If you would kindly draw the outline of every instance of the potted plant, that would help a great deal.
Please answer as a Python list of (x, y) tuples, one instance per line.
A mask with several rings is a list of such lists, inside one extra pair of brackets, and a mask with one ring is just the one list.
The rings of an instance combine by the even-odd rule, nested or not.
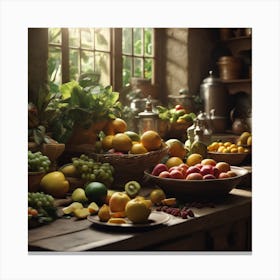
[(120, 116), (122, 107), (119, 101), (119, 92), (113, 92), (111, 86), (104, 87), (95, 81), (92, 81), (91, 75), (85, 75), (85, 73), (79, 81), (71, 81), (60, 86), (60, 96), (51, 105), (59, 112), (56, 117), (52, 122), (52, 130), (53, 134), (59, 141), (68, 145), (77, 145), (88, 144), (93, 145), (96, 141), (99, 133), (106, 124), (108, 120)]
[(49, 92), (47, 87), (42, 86), (39, 90), (39, 94), (33, 100), (29, 100), (28, 107), (28, 150), (35, 151), (40, 151), (49, 158), (52, 163), (55, 163), (55, 161), (63, 152), (65, 148), (65, 144), (61, 143), (54, 139), (49, 128), (50, 122), (56, 118), (56, 109), (51, 107), (51, 103), (55, 100), (56, 95)]

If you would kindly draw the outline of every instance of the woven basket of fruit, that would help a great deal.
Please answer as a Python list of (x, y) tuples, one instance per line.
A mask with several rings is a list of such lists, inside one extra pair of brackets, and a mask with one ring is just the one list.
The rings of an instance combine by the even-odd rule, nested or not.
[(231, 165), (239, 165), (243, 163), (247, 157), (248, 156), (248, 152), (236, 153), (231, 153), (213, 152), (208, 152), (208, 156), (213, 159), (217, 162), (219, 162), (221, 161), (229, 163)]
[(161, 149), (153, 151), (148, 152), (144, 154), (130, 154), (132, 153), (124, 154), (112, 154), (108, 153), (104, 154), (100, 154), (92, 153), (91, 156), (96, 160), (104, 163), (105, 162), (110, 163), (114, 167), (115, 171), (115, 179), (118, 181), (126, 181), (132, 179), (137, 180), (137, 179), (141, 180), (144, 175), (144, 171), (150, 168), (161, 161), (168, 153), (168, 147), (164, 145)]

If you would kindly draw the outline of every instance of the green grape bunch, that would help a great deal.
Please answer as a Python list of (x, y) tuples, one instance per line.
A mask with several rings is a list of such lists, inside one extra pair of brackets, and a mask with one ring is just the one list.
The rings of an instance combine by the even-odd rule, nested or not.
[(51, 222), (57, 218), (57, 209), (54, 205), (54, 199), (51, 195), (43, 193), (44, 192), (28, 192), (28, 207), (32, 208), (37, 210), (38, 214), (36, 217), (28, 217), (31, 218), (35, 218), (37, 219), (39, 223), (43, 224)]
[(28, 172), (42, 172), (40, 171), (46, 172), (48, 171), (50, 166), (51, 162), (47, 156), (43, 155), (40, 151), (36, 152), (28, 151)]
[(113, 174), (114, 176), (114, 167), (109, 163), (103, 163), (96, 161), (93, 159), (83, 154), (79, 157), (80, 158), (76, 157), (72, 158), (73, 165), (75, 166), (80, 175), (82, 179), (88, 182), (98, 181), (99, 182), (103, 183), (108, 187), (113, 183), (114, 179)]

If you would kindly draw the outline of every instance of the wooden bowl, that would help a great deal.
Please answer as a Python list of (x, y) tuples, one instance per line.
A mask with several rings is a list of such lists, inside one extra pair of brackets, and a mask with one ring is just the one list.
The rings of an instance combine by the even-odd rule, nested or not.
[(212, 152), (208, 152), (208, 157), (213, 159), (217, 162), (221, 162), (221, 161), (229, 163), (231, 165), (238, 165), (242, 164), (245, 160), (249, 154), (250, 153), (230, 153)]
[(39, 189), (40, 184), (41, 180), (44, 176), (47, 173), (44, 171), (40, 171), (42, 172), (28, 172), (28, 192), (37, 192)]
[(228, 178), (220, 179), (198, 180), (170, 179), (172, 178), (161, 178), (157, 176), (153, 176), (149, 171), (145, 171), (146, 178), (164, 190), (168, 194), (179, 198), (187, 196), (192, 197), (197, 197), (195, 196), (204, 197), (208, 197), (223, 196), (228, 194), (236, 185), (240, 183), (243, 178), (248, 174), (248, 170), (244, 168), (233, 166), (231, 166), (231, 170), (235, 172), (238, 176)]

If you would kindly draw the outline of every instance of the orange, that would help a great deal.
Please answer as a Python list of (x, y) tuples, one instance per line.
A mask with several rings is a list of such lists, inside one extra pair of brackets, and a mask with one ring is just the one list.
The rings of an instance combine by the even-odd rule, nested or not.
[(149, 130), (145, 132), (141, 135), (141, 142), (143, 145), (148, 151), (157, 150), (161, 147), (162, 143), (162, 140), (159, 134), (156, 132), (152, 130)]
[(132, 145), (132, 141), (130, 137), (123, 133), (117, 133), (117, 134), (113, 136), (112, 143), (112, 148), (113, 148), (117, 151), (118, 151), (126, 153), (131, 149)]
[(119, 118), (117, 118), (113, 120), (112, 123), (114, 130), (115, 133), (123, 133), (125, 132), (127, 128), (127, 124), (126, 123), (123, 119)]
[(132, 146), (131, 150), (130, 151), (131, 154), (143, 154), (148, 152), (146, 148), (144, 147), (142, 143), (134, 143)]
[(181, 158), (177, 157), (171, 157), (165, 162), (167, 163), (165, 163), (168, 168), (170, 168), (174, 166), (178, 166), (183, 163), (183, 160)]
[(170, 139), (165, 142), (166, 144), (169, 148), (169, 155), (172, 157), (180, 157), (182, 160), (186, 155), (186, 151), (182, 142), (177, 139)]
[(194, 166), (196, 164), (201, 163), (202, 159), (203, 159), (202, 155), (195, 153), (190, 155), (189, 155), (186, 162), (188, 166)]
[(112, 141), (114, 137), (113, 135), (108, 135), (104, 137), (101, 142), (103, 150), (107, 151), (108, 150), (112, 148)]
[(115, 118), (117, 119), (111, 120), (109, 121), (104, 128), (103, 131), (106, 135), (113, 135), (117, 133), (123, 133), (125, 132), (127, 128), (127, 124), (124, 120), (120, 118)]

